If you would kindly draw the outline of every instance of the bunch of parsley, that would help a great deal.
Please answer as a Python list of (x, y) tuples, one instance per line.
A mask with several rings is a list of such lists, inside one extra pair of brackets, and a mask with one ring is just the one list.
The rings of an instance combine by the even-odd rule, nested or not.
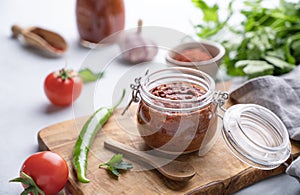
[[(234, 0), (230, 0), (227, 9), (227, 15), (221, 20), (219, 16), (220, 8), (217, 4), (210, 6), (203, 0), (191, 0), (198, 9), (199, 7), (203, 14), (202, 23), (195, 26), (198, 36), (204, 39), (209, 39), (221, 41), (226, 49), (226, 53), (223, 62), (229, 76), (247, 76), (251, 78), (264, 75), (280, 75), (291, 71), (294, 67), (300, 63), (300, 1), (297, 3), (288, 2), (280, 0), (279, 5), (272, 8), (263, 7), (264, 0), (243, 0), (244, 6), (239, 11), (240, 16), (237, 18), (233, 10)], [(230, 20), (242, 18), (241, 22), (237, 25), (230, 24)], [(224, 33), (229, 33), (231, 36), (224, 36)], [(223, 40), (219, 40), (222, 36)]]

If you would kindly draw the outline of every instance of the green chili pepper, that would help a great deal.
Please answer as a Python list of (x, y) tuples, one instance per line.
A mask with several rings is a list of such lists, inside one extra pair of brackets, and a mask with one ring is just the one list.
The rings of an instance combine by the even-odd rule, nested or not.
[(113, 112), (119, 105), (123, 99), (125, 95), (125, 90), (123, 90), (122, 96), (118, 102), (114, 106), (110, 108), (102, 107), (95, 111), (86, 122), (83, 127), (79, 135), (74, 147), (73, 152), (73, 161), (72, 159), (73, 166), (76, 172), (78, 180), (83, 183), (88, 183), (90, 179), (86, 178), (87, 158), (89, 150), (90, 147), (93, 141), (95, 136), (97, 133), (110, 117), (113, 113)]

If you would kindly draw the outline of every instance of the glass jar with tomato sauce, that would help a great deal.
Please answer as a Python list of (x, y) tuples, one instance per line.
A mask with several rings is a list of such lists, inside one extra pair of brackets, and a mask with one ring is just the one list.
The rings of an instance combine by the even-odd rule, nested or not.
[(217, 131), (218, 125), (216, 111), (217, 106), (212, 101), (214, 94), (215, 84), (212, 78), (203, 72), (198, 71), (186, 68), (172, 68), (158, 71), (148, 76), (141, 82), (140, 90), (141, 100), (138, 107), (137, 116), (138, 131), (146, 143), (146, 144), (153, 148), (170, 153), (187, 153), (199, 150), (199, 149), (205, 138), (209, 141)]
[[(148, 146), (159, 151), (171, 154), (179, 155), (198, 151), (199, 156), (205, 155), (212, 147), (218, 137), (219, 133), (222, 133), (223, 139), (229, 150), (239, 159), (253, 167), (267, 170), (276, 168), (286, 161), (290, 157), (291, 147), (287, 130), (280, 118), (267, 108), (256, 104), (237, 104), (230, 107), (226, 110), (222, 107), (228, 97), (228, 92), (215, 91), (215, 83), (211, 76), (201, 71), (190, 68), (177, 67), (158, 70), (134, 80), (138, 85), (130, 85), (134, 92), (132, 101), (139, 102), (137, 112), (137, 128), (140, 135)], [(138, 98), (135, 94), (140, 94)]]
[(125, 11), (124, 4), (123, 0), (77, 0), (76, 5), (76, 16), (77, 26), (80, 37), (80, 43), (84, 46), (89, 47), (93, 47), (103, 39), (112, 34), (119, 31), (124, 29), (125, 21)]

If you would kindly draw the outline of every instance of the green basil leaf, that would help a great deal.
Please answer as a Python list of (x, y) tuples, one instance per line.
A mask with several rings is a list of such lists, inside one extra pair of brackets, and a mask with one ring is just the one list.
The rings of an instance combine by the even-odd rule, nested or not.
[(121, 154), (117, 154), (115, 155), (111, 158), (109, 162), (105, 163), (108, 165), (112, 165), (111, 166), (115, 164), (118, 164), (122, 162), (123, 155)]
[(272, 75), (275, 67), (265, 61), (257, 60), (241, 60), (243, 61), (239, 61), (235, 64), (237, 68), (239, 68), (243, 67), (243, 72), (250, 78), (248, 79), (264, 75)]
[(78, 73), (78, 74), (82, 79), (84, 83), (92, 82), (97, 80), (98, 79), (102, 78), (104, 74), (103, 72), (98, 73), (94, 73), (88, 68), (87, 68), (80, 70)]
[(287, 62), (280, 59), (276, 57), (270, 56), (266, 56), (265, 59), (266, 60), (270, 63), (277, 67), (281, 69), (288, 69), (290, 70), (294, 68), (295, 66), (295, 65), (288, 63)]
[(106, 163), (100, 164), (99, 167), (104, 167), (114, 175), (118, 177), (120, 173), (119, 172), (118, 170), (128, 170), (133, 168), (132, 164), (127, 162), (125, 162), (122, 160), (123, 156), (122, 154), (116, 154)]
[(208, 6), (204, 0), (192, 0), (192, 1), (196, 6), (202, 10), (203, 14), (203, 20), (207, 22), (210, 21), (217, 22), (219, 21), (218, 14), (217, 12), (219, 8), (218, 5), (214, 4), (213, 6)]
[(271, 56), (266, 56), (265, 59), (267, 61), (271, 64), (275, 66), (275, 74), (283, 74), (289, 72), (293, 69), (294, 69), (295, 65), (288, 63), (287, 62), (275, 57)]
[(116, 169), (127, 170), (134, 168), (132, 167), (134, 166), (130, 163), (122, 161), (123, 162), (121, 162), (118, 164), (114, 164), (114, 166)]
[(118, 177), (120, 174), (118, 170), (114, 168), (114, 169), (111, 170), (111, 171), (114, 175)]
[(285, 46), (286, 57), (288, 62), (292, 64), (296, 64), (296, 61), (295, 56), (292, 55), (291, 50), (291, 46), (294, 41), (300, 40), (300, 33), (296, 34), (288, 38)]

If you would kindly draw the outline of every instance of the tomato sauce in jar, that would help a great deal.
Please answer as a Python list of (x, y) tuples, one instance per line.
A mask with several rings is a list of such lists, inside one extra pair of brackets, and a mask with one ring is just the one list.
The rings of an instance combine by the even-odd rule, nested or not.
[[(206, 74), (192, 75), (189, 73), (198, 73), (196, 70), (176, 68), (177, 69), (167, 69), (154, 73), (142, 81), (140, 95), (141, 93), (141, 100), (139, 103), (137, 114), (137, 125), (139, 133), (147, 145), (163, 152), (176, 154), (193, 152), (200, 149), (202, 143), (206, 143), (205, 139), (211, 139), (217, 129), (216, 103), (211, 102), (214, 88), (214, 83)], [(187, 72), (180, 72), (183, 70)]]
[(80, 37), (81, 44), (88, 47), (93, 44), (96, 44), (106, 37), (114, 33), (124, 29), (125, 21), (125, 11), (124, 4), (123, 0), (77, 0), (76, 7), (76, 14), (77, 26)]

